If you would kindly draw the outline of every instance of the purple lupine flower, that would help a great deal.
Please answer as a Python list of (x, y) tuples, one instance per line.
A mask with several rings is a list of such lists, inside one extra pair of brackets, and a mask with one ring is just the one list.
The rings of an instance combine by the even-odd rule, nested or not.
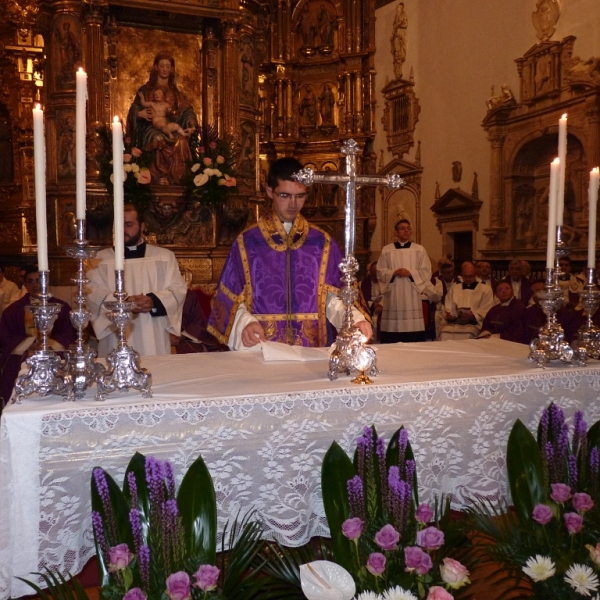
[(572, 489), (576, 489), (578, 480), (578, 475), (577, 456), (573, 454), (568, 455), (569, 475), (569, 482)]
[(398, 445), (399, 449), (398, 464), (402, 472), (404, 471), (406, 450), (408, 443), (408, 433), (406, 429), (402, 428), (399, 434)]
[(171, 499), (166, 502), (164, 518), (167, 525), (168, 534), (167, 537), (170, 542), (171, 546), (172, 557), (175, 562), (179, 559), (181, 554), (180, 549), (179, 520), (179, 513), (177, 503), (175, 499)]
[(129, 487), (129, 490), (131, 498), (131, 507), (137, 507), (139, 503), (137, 484), (134, 472), (130, 471), (127, 475), (127, 479)]
[(388, 489), (387, 472), (386, 457), (385, 444), (383, 438), (377, 438), (376, 445), (376, 451), (379, 461), (379, 468), (381, 492), (382, 504), (383, 507), (387, 507), (388, 503)]
[(401, 484), (399, 473), (399, 468), (396, 466), (390, 466), (388, 473), (388, 484), (389, 488), (388, 509), (394, 520), (394, 523), (399, 530), (402, 530), (401, 523), (402, 525), (402, 505), (400, 497), (401, 491), (400, 492)]
[(138, 556), (138, 562), (141, 576), (145, 589), (149, 589), (150, 585), (150, 550), (148, 546), (142, 545), (140, 548)]
[(548, 434), (550, 419), (549, 411), (546, 407), (542, 413), (541, 420), (540, 418), (541, 432), (540, 440), (541, 442), (541, 447), (544, 448), (548, 440)]
[(141, 523), (140, 512), (137, 508), (130, 509), (129, 519), (132, 529), (134, 544), (135, 553), (138, 554), (143, 543), (143, 531)]
[(146, 479), (149, 491), (151, 505), (153, 505), (158, 508), (163, 500), (164, 492), (164, 467), (162, 462), (151, 456), (146, 458), (145, 467), (146, 475)]
[(106, 528), (110, 543), (116, 543), (117, 541), (116, 525), (115, 518), (110, 498), (108, 483), (106, 479), (106, 475), (103, 469), (99, 468), (93, 468), (93, 476), (99, 496), (100, 496), (103, 508)]
[(600, 463), (600, 454), (597, 447), (593, 447), (589, 454), (590, 472), (591, 476), (593, 496), (595, 497), (597, 493), (598, 489), (598, 475)]
[(365, 519), (364, 510), (364, 492), (362, 479), (358, 475), (347, 481), (347, 488), (351, 514), (364, 520)]
[(554, 459), (554, 448), (550, 442), (547, 442), (545, 448), (546, 460), (547, 458), (549, 473), (549, 478), (550, 482), (557, 482), (557, 476)]
[(399, 503), (400, 507), (399, 522), (398, 526), (401, 533), (404, 532), (410, 511), (410, 506), (412, 489), (411, 486), (404, 481), (399, 481)]
[(358, 474), (361, 479), (364, 479), (365, 473), (365, 441), (362, 436), (357, 439), (357, 453), (358, 461), (357, 459)]
[(572, 447), (572, 454), (576, 456), (579, 451), (581, 441), (585, 435), (587, 431), (587, 424), (584, 419), (582, 411), (576, 411), (574, 418), (574, 429)]
[(164, 469), (167, 486), (168, 494), (168, 498), (175, 498), (175, 482), (173, 470), (171, 463), (167, 460), (164, 464)]
[(99, 512), (95, 511), (92, 511), (92, 521), (93, 529), (98, 545), (100, 548), (105, 559), (108, 560), (109, 554), (109, 546), (104, 535), (104, 526), (102, 518)]
[(406, 473), (406, 479), (405, 477), (406, 482), (412, 486), (412, 484), (414, 479), (415, 469), (416, 471), (415, 461), (411, 459), (406, 461), (406, 467), (405, 465)]

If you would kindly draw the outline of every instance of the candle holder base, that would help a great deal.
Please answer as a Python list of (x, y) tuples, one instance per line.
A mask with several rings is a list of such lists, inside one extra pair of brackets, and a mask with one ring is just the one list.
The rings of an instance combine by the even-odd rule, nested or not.
[(66, 400), (72, 401), (83, 398), (87, 389), (105, 372), (105, 367), (101, 364), (95, 361), (97, 355), (96, 351), (91, 348), (86, 344), (80, 345), (71, 345), (65, 353), (65, 362), (62, 370), (66, 384)]
[(580, 297), (582, 306), (587, 316), (587, 322), (579, 328), (577, 337), (573, 343), (573, 348), (582, 356), (587, 358), (600, 359), (600, 331), (593, 323), (592, 318), (600, 305), (600, 291), (595, 284), (595, 269), (587, 267), (587, 283), (585, 289), (578, 292)]
[(61, 371), (61, 358), (51, 349), (35, 351), (31, 356), (26, 359), (26, 364), (30, 367), (30, 371), (26, 374), (19, 376), (15, 384), (13, 403), (20, 404), (25, 397), (37, 393), (42, 396), (46, 396), (50, 394), (57, 395), (66, 395), (67, 385)]
[(367, 375), (366, 376), (364, 371), (362, 371), (357, 377), (351, 380), (351, 384), (352, 383), (360, 385), (369, 385), (374, 383), (372, 379), (370, 379)]

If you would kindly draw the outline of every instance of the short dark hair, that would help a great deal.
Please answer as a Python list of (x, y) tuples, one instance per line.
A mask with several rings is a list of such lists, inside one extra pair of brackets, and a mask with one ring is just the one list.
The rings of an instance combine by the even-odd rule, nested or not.
[(29, 274), (39, 272), (39, 269), (37, 265), (33, 264), (28, 264), (30, 265), (27, 265), (22, 268), (23, 274), (23, 278), (25, 279)]
[(411, 227), (411, 224), (409, 220), (405, 218), (402, 218), (396, 222), (394, 226), (394, 230), (397, 230), (397, 228), (400, 224), (404, 223), (408, 224), (409, 227)]
[(139, 224), (145, 223), (145, 216), (143, 208), (133, 203), (126, 203), (124, 206), (124, 212), (136, 212), (137, 218)]
[(278, 186), (280, 181), (294, 181), (291, 176), (295, 173), (303, 169), (303, 165), (295, 158), (291, 157), (282, 157), (282, 158), (275, 160), (270, 166), (267, 178), (267, 184), (269, 188), (274, 189)]

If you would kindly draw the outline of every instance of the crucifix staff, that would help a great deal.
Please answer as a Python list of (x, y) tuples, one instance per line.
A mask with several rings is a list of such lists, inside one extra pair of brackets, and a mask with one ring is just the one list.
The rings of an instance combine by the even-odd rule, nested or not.
[(361, 332), (353, 326), (352, 308), (358, 296), (355, 274), (358, 270), (358, 263), (354, 256), (356, 223), (356, 186), (385, 186), (396, 190), (406, 184), (399, 174), (389, 174), (384, 177), (364, 175), (356, 175), (356, 156), (359, 150), (355, 140), (349, 138), (342, 146), (341, 152), (346, 156), (346, 174), (330, 174), (317, 173), (306, 167), (293, 175), (293, 179), (307, 186), (317, 183), (334, 184), (344, 184), (346, 189), (345, 224), (345, 259), (340, 265), (344, 285), (340, 290), (339, 294), (345, 306), (344, 321), (336, 339), (335, 346), (330, 358), (328, 377), (332, 380), (336, 379), (339, 373), (349, 374), (356, 369), (362, 373), (351, 381), (358, 384), (368, 384), (373, 382), (365, 373), (372, 375), (378, 374), (375, 351), (370, 347), (365, 346), (365, 339)]

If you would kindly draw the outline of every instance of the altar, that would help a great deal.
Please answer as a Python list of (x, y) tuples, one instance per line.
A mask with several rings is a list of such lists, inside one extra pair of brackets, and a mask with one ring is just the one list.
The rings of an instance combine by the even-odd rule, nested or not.
[(153, 373), (153, 398), (145, 399), (136, 393), (112, 396), (103, 403), (94, 402), (92, 389), (81, 402), (63, 402), (60, 397), (30, 398), (5, 408), (0, 425), (0, 600), (32, 593), (29, 587), (16, 579), (46, 567), (76, 574), (94, 553), (90, 511), (90, 477), (93, 466), (103, 466), (121, 485), (126, 465), (136, 451), (172, 462), (178, 483), (193, 460), (201, 453), (213, 477), (218, 502), (220, 531), (227, 520), (253, 509), (265, 527), (266, 536), (295, 547), (318, 535), (329, 535), (320, 492), (320, 469), (323, 456), (334, 439), (349, 453), (362, 426), (374, 424), (386, 440), (401, 424), (407, 428), (415, 452), (421, 499), (430, 499), (435, 493), (451, 494), (453, 507), (459, 509), (477, 497), (495, 497), (506, 492), (504, 453), (510, 428), (517, 417), (533, 429), (542, 410), (552, 400), (562, 405), (570, 418), (576, 409), (583, 409), (589, 424), (600, 418), (600, 364), (594, 360), (586, 368), (556, 364), (542, 371), (527, 361), (528, 346), (491, 339), (378, 346), (378, 362), (381, 373), (370, 386), (352, 385), (347, 376), (332, 382), (327, 379), (327, 361), (299, 362), (265, 362), (260, 353), (248, 352), (147, 357), (141, 363)]

